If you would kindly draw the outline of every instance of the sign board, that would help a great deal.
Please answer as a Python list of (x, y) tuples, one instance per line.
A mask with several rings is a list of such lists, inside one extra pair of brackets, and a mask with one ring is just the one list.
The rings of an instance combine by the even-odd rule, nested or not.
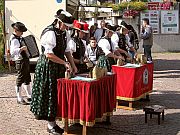
[(170, 10), (171, 8), (172, 5), (173, 7), (173, 3), (171, 2), (148, 2), (148, 10)]
[(161, 11), (161, 33), (164, 34), (178, 34), (179, 32), (179, 14), (178, 10), (172, 10), (168, 11), (164, 10), (166, 11)]
[(156, 10), (150, 10), (142, 12), (141, 13), (141, 20), (145, 18), (149, 19), (149, 22), (153, 29), (153, 33), (155, 34), (159, 34), (160, 33), (159, 26), (160, 28), (159, 24), (160, 12)]

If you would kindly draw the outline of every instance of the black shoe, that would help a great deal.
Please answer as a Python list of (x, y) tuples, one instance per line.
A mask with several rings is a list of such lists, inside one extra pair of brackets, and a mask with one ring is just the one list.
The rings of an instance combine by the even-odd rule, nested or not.
[(24, 105), (28, 105), (29, 104), (22, 99), (23, 100), (19, 101), (17, 99), (17, 103), (20, 104)]
[(32, 101), (31, 98), (27, 98), (27, 102), (31, 102)]
[(62, 129), (57, 125), (51, 129), (47, 128), (47, 131), (52, 134), (55, 135), (62, 135), (64, 132), (64, 130)]

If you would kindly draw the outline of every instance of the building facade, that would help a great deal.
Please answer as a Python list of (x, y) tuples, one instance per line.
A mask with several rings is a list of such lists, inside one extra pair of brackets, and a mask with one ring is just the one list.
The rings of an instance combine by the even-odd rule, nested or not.
[[(180, 39), (179, 16), (180, 16), (179, 12), (177, 13), (177, 10), (178, 12), (180, 6), (176, 6), (179, 8), (172, 7), (168, 7), (166, 2), (163, 6), (160, 2), (159, 5), (160, 7), (150, 7), (154, 9), (149, 9), (148, 11), (150, 22), (151, 24), (154, 29), (153, 44), (154, 44), (152, 50), (154, 52), (180, 52), (180, 43), (179, 45)], [(104, 8), (102, 11), (102, 8), (90, 7), (93, 9), (89, 10), (87, 7), (86, 12), (86, 21), (90, 23), (90, 25), (95, 23), (96, 22), (98, 23), (103, 19), (113, 25), (119, 24), (123, 20), (130, 24), (134, 27), (138, 34), (140, 34), (140, 27), (141, 25), (142, 15), (140, 14), (134, 18), (128, 17), (123, 17), (122, 13), (118, 12), (113, 12), (113, 10), (109, 8), (109, 9)], [(101, 2), (110, 2), (119, 3), (119, 0), (109, 1), (111, 0), (101, 0)], [(139, 52), (143, 52), (142, 44), (142, 40), (139, 39), (140, 43), (140, 47)], [(92, 16), (91, 13), (96, 13), (97, 11), (98, 15), (96, 16)], [(161, 12), (161, 8), (165, 8), (162, 11), (162, 13)], [(164, 13), (163, 12), (165, 12), (166, 9), (167, 13)], [(173, 12), (173, 10), (176, 14), (175, 15)], [(153, 13), (158, 13), (158, 16), (157, 14)], [(158, 4), (157, 1), (156, 4)]]

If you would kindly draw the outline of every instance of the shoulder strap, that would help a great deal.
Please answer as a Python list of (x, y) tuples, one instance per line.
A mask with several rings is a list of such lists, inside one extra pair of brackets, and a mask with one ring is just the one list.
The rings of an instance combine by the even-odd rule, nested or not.
[(110, 45), (110, 50), (112, 53), (112, 49), (111, 38), (107, 39), (109, 38), (103, 37), (99, 39), (104, 39), (108, 40), (108, 41)]
[(118, 32), (117, 33), (117, 34), (119, 38), (119, 39), (123, 39), (124, 38), (123, 34), (122, 34)]
[(117, 37), (120, 37), (120, 33), (118, 32), (115, 33), (119, 36)]
[(20, 47), (22, 47), (20, 39), (23, 40), (25, 39), (23, 37), (19, 38), (21, 37), (14, 35), (16, 34), (12, 34), (15, 36), (10, 40), (10, 44), (13, 39), (17, 39), (19, 41)]
[(98, 44), (101, 39), (105, 39), (105, 37), (101, 37), (97, 42)]
[(78, 39), (76, 37), (72, 37), (72, 40), (76, 43), (74, 44), (78, 44)]
[(97, 46), (96, 55), (96, 59), (100, 58), (99, 57), (99, 56), (104, 55), (105, 55), (105, 54), (102, 49), (101, 47)]
[(81, 39), (77, 38), (78, 37), (74, 37), (71, 39), (75, 42), (76, 46), (76, 49), (78, 45), (79, 46), (80, 52), (80, 56), (83, 56), (83, 53), (86, 53), (82, 51), (84, 50), (83, 49), (84, 47), (85, 49), (84, 44)]
[(48, 31), (54, 31), (54, 26), (52, 25), (47, 26), (44, 30), (43, 30), (41, 35), (40, 38)]
[(11, 45), (11, 41), (17, 38), (15, 36), (9, 40), (10, 45)]

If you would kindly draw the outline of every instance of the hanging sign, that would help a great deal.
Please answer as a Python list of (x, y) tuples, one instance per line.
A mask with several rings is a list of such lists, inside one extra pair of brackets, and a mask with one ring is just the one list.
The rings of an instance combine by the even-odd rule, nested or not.
[(179, 33), (179, 13), (178, 15), (179, 11), (177, 10), (172, 10), (168, 11), (161, 11), (161, 33), (164, 34), (175, 34)]

